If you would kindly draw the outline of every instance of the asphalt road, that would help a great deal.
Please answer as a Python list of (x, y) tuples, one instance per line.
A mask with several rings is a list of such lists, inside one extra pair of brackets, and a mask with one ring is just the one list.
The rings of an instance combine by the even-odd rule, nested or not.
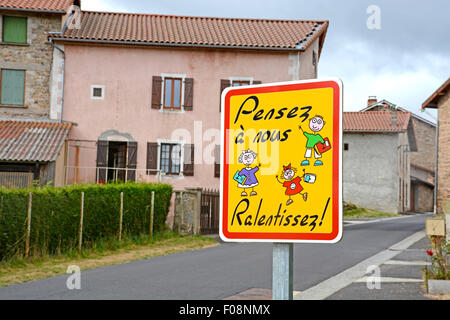
[[(0, 299), (214, 299), (222, 299), (251, 288), (271, 289), (272, 255), (272, 244), (262, 244), (241, 243), (237, 244), (224, 244), (214, 247), (101, 268), (81, 272), (81, 290), (68, 290), (66, 286), (67, 275), (0, 288)], [(343, 271), (402, 240), (416, 232), (424, 229), (425, 214), (361, 224), (344, 225), (343, 239), (338, 244), (295, 244), (294, 249), (294, 290), (303, 291)]]

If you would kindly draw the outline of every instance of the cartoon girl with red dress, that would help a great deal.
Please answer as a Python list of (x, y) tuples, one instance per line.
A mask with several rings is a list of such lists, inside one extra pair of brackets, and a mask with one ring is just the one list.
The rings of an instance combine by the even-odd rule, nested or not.
[(291, 196), (298, 194), (302, 195), (304, 201), (308, 200), (307, 199), (307, 193), (301, 193), (303, 189), (300, 183), (305, 176), (305, 171), (302, 177), (298, 176), (294, 178), (296, 172), (295, 168), (291, 167), (291, 164), (288, 164), (288, 166), (283, 166), (282, 178), (286, 181), (280, 181), (277, 174), (276, 180), (283, 185), (286, 189), (285, 193), (289, 198), (287, 201), (286, 205), (289, 205), (293, 203)]

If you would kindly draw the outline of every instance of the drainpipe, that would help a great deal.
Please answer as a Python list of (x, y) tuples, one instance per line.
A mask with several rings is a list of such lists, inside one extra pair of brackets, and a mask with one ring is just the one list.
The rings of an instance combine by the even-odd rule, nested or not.
[(55, 48), (62, 53), (62, 74), (61, 97), (61, 104), (60, 115), (60, 119), (59, 119), (62, 124), (63, 120), (63, 113), (64, 93), (64, 89), (65, 69), (65, 51), (54, 44), (54, 43), (51, 37), (50, 40), (50, 42), (53, 48)]
[(438, 167), (439, 147), (439, 117), (437, 117), (436, 122), (436, 131), (435, 138), (436, 148), (435, 167), (434, 187), (434, 205), (433, 212), (436, 216), (437, 213), (437, 199), (438, 179)]
[[(59, 119), (62, 124), (63, 121), (63, 112), (64, 96), (64, 92), (65, 72), (65, 51), (59, 47), (54, 43), (52, 38), (49, 38), (51, 46), (61, 52), (62, 56), (62, 75), (61, 96), (61, 102), (60, 119)], [(68, 25), (70, 22), (74, 14), (73, 10), (69, 15), (65, 22), (61, 32), (55, 32), (55, 34), (64, 34), (67, 29)], [(48, 32), (51, 33), (53, 32)]]

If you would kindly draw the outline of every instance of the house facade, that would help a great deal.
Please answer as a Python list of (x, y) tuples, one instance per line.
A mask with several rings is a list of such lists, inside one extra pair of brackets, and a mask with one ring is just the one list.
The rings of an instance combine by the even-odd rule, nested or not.
[(422, 104), (422, 108), (436, 108), (438, 112), (438, 137), (437, 160), (437, 181), (436, 214), (445, 214), (447, 217), (447, 233), (450, 228), (450, 149), (449, 142), (450, 138), (450, 77)]
[(168, 16), (162, 15), (90, 12), (82, 11), (80, 29), (68, 29), (63, 33), (50, 35), (53, 41), (65, 50), (64, 103), (52, 105), (51, 114), (62, 114), (62, 119), (78, 124), (71, 131), (69, 137), (67, 183), (125, 181), (159, 181), (172, 184), (175, 189), (192, 188), (219, 189), (218, 154), (220, 139), (220, 98), (222, 90), (228, 87), (317, 77), (317, 65), (328, 25), (328, 21), (292, 21)]
[[(411, 119), (414, 130), (417, 148), (415, 151), (410, 150), (410, 175), (411, 179), (410, 204), (410, 211), (415, 212), (432, 212), (434, 209), (434, 181), (436, 162), (436, 124), (425, 119), (411, 112)], [(368, 106), (361, 111), (391, 112), (394, 108), (397, 112), (408, 112), (407, 110), (386, 100), (378, 100), (372, 95), (368, 100)]]
[[(18, 0), (0, 0), (0, 133), (0, 186), (14, 187), (19, 186), (28, 186), (34, 180), (41, 184), (63, 185), (62, 175), (57, 176), (57, 172), (64, 172), (55, 168), (64, 168), (64, 141), (72, 125), (50, 120), (50, 110), (51, 92), (59, 89), (52, 87), (50, 79), (53, 66), (53, 47), (48, 38), (49, 32), (60, 32), (69, 14), (68, 10), (73, 5), (79, 5), (79, 1), (69, 0), (51, 0), (47, 1), (33, 0), (22, 1)], [(21, 148), (17, 149), (18, 144)]]
[(411, 190), (410, 151), (416, 151), (416, 142), (410, 113), (393, 111), (389, 112), (375, 112), (344, 112), (343, 119), (343, 195), (344, 201), (363, 207), (386, 212), (396, 213), (410, 211), (410, 194)]

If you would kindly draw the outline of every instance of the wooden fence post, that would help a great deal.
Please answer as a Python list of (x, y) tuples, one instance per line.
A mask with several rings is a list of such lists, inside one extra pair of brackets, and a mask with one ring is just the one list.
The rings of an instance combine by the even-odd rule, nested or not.
[(82, 239), (83, 227), (84, 209), (84, 192), (81, 192), (81, 198), (80, 217), (79, 234), (78, 253), (81, 254), (82, 246)]
[(123, 214), (123, 192), (121, 192), (120, 195), (120, 212), (119, 229), (119, 241), (121, 241), (122, 236), (122, 232)]
[(180, 194), (181, 210), (181, 215), (179, 220), (180, 220), (178, 224), (178, 234), (180, 234), (182, 225), (184, 220), (184, 208), (183, 195), (183, 191), (181, 191)]
[(27, 223), (27, 229), (25, 247), (25, 258), (27, 259), (29, 255), (30, 243), (31, 227), (31, 223), (32, 203), (32, 193), (30, 192), (28, 196), (28, 204)]
[(153, 233), (154, 215), (154, 205), (155, 193), (156, 192), (152, 191), (151, 196), (151, 204), (150, 221), (150, 228), (149, 233), (151, 238), (153, 237)]

